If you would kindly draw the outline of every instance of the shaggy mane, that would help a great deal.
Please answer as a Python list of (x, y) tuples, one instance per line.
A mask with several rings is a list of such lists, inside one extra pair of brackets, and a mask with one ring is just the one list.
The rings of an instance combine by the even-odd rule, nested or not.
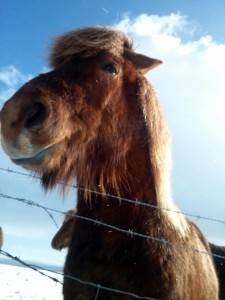
[(180, 231), (182, 235), (184, 235), (189, 226), (184, 216), (178, 214), (173, 211), (180, 212), (180, 211), (173, 201), (172, 196), (170, 178), (171, 163), (170, 142), (170, 134), (160, 106), (155, 94), (154, 89), (148, 81), (141, 75), (139, 82), (139, 100), (141, 104), (147, 128), (149, 145), (150, 165), (153, 175), (157, 200), (158, 206), (163, 209), (163, 213), (168, 217), (172, 226)]
[(107, 27), (98, 27), (94, 28), (90, 27), (87, 27), (76, 30), (70, 31), (65, 34), (61, 36), (56, 38), (53, 44), (49, 60), (50, 60), (50, 65), (54, 68), (61, 66), (69, 62), (74, 58), (78, 56), (81, 58), (85, 58), (97, 55), (100, 52), (105, 51), (116, 56), (121, 56), (126, 48), (132, 50), (132, 43), (125, 34), (118, 30)]

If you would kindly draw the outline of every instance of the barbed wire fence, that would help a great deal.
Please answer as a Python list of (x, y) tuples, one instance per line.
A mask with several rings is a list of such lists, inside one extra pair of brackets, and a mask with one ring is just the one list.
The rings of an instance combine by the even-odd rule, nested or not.
[[(9, 258), (27, 268), (29, 268), (43, 276), (47, 277), (57, 283), (63, 285), (61, 281), (56, 278), (43, 272), (45, 271), (49, 272), (69, 278), (78, 282), (81, 284), (87, 285), (96, 288), (96, 294), (95, 299), (98, 299), (98, 295), (100, 290), (104, 290), (133, 297), (134, 299), (151, 300), (159, 300), (154, 298), (140, 296), (129, 292), (116, 289), (109, 287), (104, 286), (98, 283), (91, 282), (85, 281), (80, 278), (69, 276), (56, 271), (50, 270), (50, 269), (28, 263), (20, 259), (20, 258), (0, 249), (0, 254), (8, 258)], [(198, 253), (202, 255), (212, 255), (205, 251), (201, 251), (197, 249), (180, 244), (176, 244), (166, 240), (163, 238), (158, 238), (136, 232), (130, 229), (128, 230), (123, 229), (110, 224), (105, 223), (99, 220), (88, 218), (77, 214), (75, 215), (70, 215), (78, 219), (93, 223), (98, 226), (102, 226), (122, 233), (132, 237), (137, 237), (157, 241), (157, 242), (166, 244), (172, 247), (182, 248), (190, 251)], [(203, 219), (208, 221), (215, 222), (225, 225), (225, 221), (213, 218), (177, 211), (142, 202), (138, 202), (134, 200), (128, 199), (113, 195), (105, 193), (104, 196), (115, 198), (122, 202), (122, 201), (130, 203), (134, 205), (139, 205), (152, 208), (154, 209), (171, 211), (169, 212), (174, 213), (182, 214), (187, 217), (190, 217), (198, 219)], [(0, 193), (0, 198), (8, 199), (19, 202), (26, 205), (42, 209), (46, 213), (56, 226), (57, 228), (58, 226), (56, 222), (52, 213), (57, 213), (65, 215), (69, 213), (64, 211), (59, 210), (39, 204), (31, 200), (25, 198), (15, 197), (4, 193)], [(16, 171), (15, 170), (2, 168), (0, 166), (0, 171), (12, 173), (16, 174), (20, 176), (25, 176), (36, 179), (40, 179), (40, 177), (34, 175)], [(225, 256), (216, 254), (212, 254), (213, 257), (219, 258), (225, 261)], [(75, 185), (69, 185), (70, 187), (78, 189), (83, 189), (78, 187)], [(102, 195), (102, 193), (95, 191), (87, 191), (89, 192)], [(59, 182), (60, 185), (64, 183)]]

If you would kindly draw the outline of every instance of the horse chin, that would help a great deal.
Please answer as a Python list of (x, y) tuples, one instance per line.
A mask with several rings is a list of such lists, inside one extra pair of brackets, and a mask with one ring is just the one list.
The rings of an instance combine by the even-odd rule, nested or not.
[(38, 153), (35, 155), (31, 157), (17, 158), (19, 159), (13, 158), (11, 158), (11, 161), (16, 164), (21, 166), (26, 169), (36, 171), (42, 171), (44, 165), (46, 168), (46, 163), (49, 159), (53, 153), (55, 148), (55, 145), (51, 145)]

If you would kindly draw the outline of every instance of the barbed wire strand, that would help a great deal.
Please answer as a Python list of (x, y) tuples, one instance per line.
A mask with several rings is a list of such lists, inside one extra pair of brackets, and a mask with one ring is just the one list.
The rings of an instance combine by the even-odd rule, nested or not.
[(95, 299), (97, 299), (99, 294), (99, 290), (104, 290), (115, 293), (122, 294), (129, 296), (130, 296), (136, 299), (147, 300), (159, 300), (155, 298), (146, 297), (137, 295), (133, 293), (104, 286), (98, 283), (98, 284), (91, 282), (82, 280), (79, 278), (65, 274), (45, 268), (36, 265), (32, 265), (25, 262), (19, 258), (15, 256), (14, 256), (7, 252), (0, 249), (0, 254), (12, 259), (21, 264), (27, 268), (29, 268), (50, 279), (57, 283), (59, 283), (63, 285), (63, 283), (56, 278), (49, 275), (39, 270), (42, 270), (56, 274), (76, 281), (82, 284), (86, 285), (91, 286), (97, 289), (96, 296), (95, 294)]
[[(148, 207), (160, 210), (165, 210), (174, 213), (181, 214), (185, 216), (195, 218), (199, 220), (199, 219), (220, 223), (224, 225), (225, 225), (225, 221), (213, 218), (192, 214), (170, 209), (168, 208), (162, 207), (139, 201), (137, 201), (114, 195), (106, 193), (98, 192), (100, 191), (89, 190), (79, 187), (75, 185), (66, 184), (61, 182), (58, 182), (58, 184), (65, 185), (69, 187), (79, 189), (77, 190), (87, 191), (94, 194), (100, 195), (106, 197), (110, 197), (122, 201), (130, 203), (141, 206)], [(13, 169), (9, 169), (1, 168), (0, 166), (0, 171), (4, 171), (20, 175), (29, 177), (40, 180), (42, 179), (38, 176), (33, 174), (29, 174), (12, 170)]]
[[(148, 235), (139, 233), (134, 231), (130, 229), (130, 230), (123, 229), (103, 222), (96, 219), (92, 219), (87, 217), (81, 216), (77, 214), (71, 214), (71, 216), (73, 216), (78, 219), (84, 220), (95, 224), (96, 225), (102, 226), (119, 232), (127, 234), (129, 236), (134, 237), (134, 236), (142, 238), (149, 240), (153, 240), (162, 243), (166, 244), (173, 247), (181, 248), (202, 254), (204, 254), (220, 258), (225, 259), (225, 256), (221, 256), (216, 254), (207, 253), (209, 252), (199, 250), (192, 247), (187, 247), (186, 245), (182, 244), (176, 244), (166, 240), (167, 239), (154, 237)], [(14, 197), (0, 193), (0, 198), (4, 198), (13, 200), (17, 201), (33, 206), (45, 209), (46, 210), (50, 210), (50, 211), (62, 214), (68, 214), (68, 212), (64, 212), (59, 210), (43, 206), (33, 201), (23, 198)]]
[[(16, 200), (24, 203), (31, 206), (35, 206), (37, 207), (44, 210), (52, 220), (55, 225), (58, 228), (59, 227), (57, 223), (54, 218), (54, 216), (50, 213), (50, 209), (49, 209), (46, 207), (39, 204), (30, 200), (26, 200), (25, 198), (20, 198), (12, 197), (8, 195), (2, 194), (0, 192), (0, 197), (5, 198), (11, 199), (12, 200)], [(33, 204), (35, 203), (35, 205)]]

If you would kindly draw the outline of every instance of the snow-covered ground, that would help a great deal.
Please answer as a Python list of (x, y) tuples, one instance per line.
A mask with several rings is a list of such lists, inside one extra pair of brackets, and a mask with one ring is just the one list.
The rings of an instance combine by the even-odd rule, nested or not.
[[(14, 266), (5, 264), (0, 264), (0, 300), (6, 300), (10, 299), (15, 300), (62, 300), (62, 284), (55, 282), (51, 279), (45, 276), (44, 276), (33, 270), (25, 267)], [(40, 270), (42, 272), (62, 282), (63, 279), (62, 276), (51, 272)]]

